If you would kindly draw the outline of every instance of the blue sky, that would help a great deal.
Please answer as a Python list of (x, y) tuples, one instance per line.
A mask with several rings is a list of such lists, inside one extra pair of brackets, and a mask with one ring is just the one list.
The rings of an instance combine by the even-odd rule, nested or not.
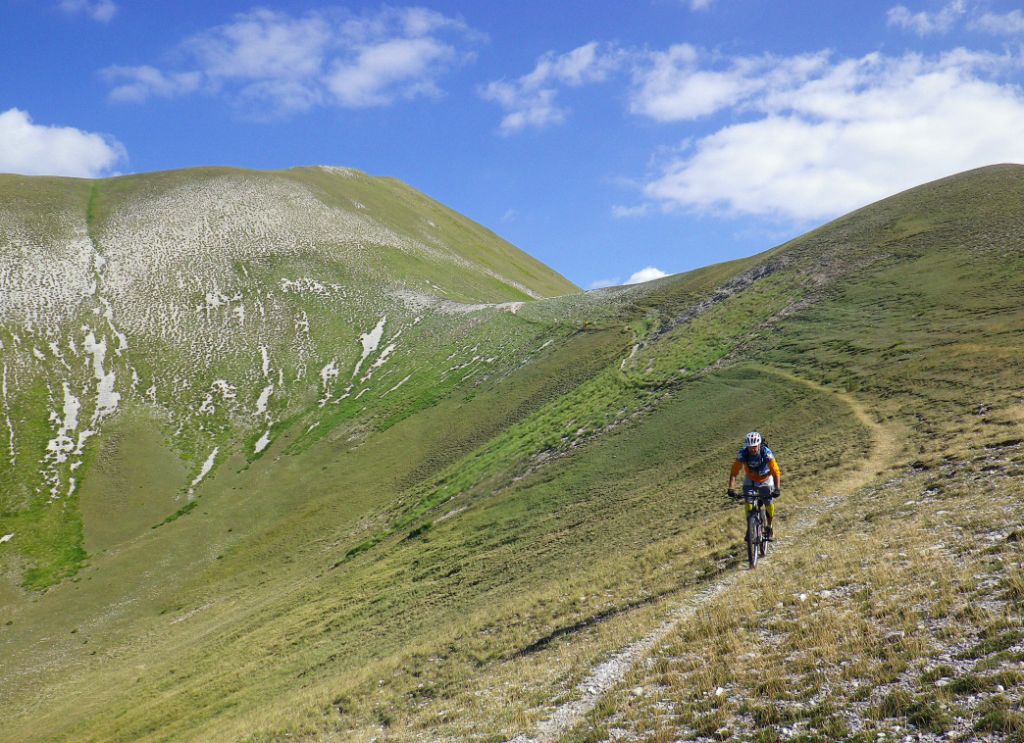
[(265, 169), (317, 164), (343, 165), (400, 178), (497, 232), (585, 288), (653, 277), (759, 252), (857, 207), (922, 182), (984, 164), (1024, 161), (1024, 13), (1019, 2), (995, 0), (818, 1), (804, 0), (436, 1), (416, 4), (125, 0), (0, 0), (0, 172), (94, 176), (205, 165), (227, 165)]

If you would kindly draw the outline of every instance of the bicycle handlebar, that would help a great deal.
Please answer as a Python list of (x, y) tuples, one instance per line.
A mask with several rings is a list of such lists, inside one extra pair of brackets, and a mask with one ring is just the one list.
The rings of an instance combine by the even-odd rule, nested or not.
[(758, 490), (748, 490), (737, 492), (730, 491), (726, 494), (731, 498), (736, 499), (754, 499), (759, 498), (767, 500), (772, 500), (781, 497), (781, 492), (776, 489), (767, 494), (762, 495)]

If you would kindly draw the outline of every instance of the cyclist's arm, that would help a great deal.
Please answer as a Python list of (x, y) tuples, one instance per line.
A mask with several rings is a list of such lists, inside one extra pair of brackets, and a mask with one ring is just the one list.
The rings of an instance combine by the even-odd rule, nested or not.
[(781, 475), (780, 470), (777, 463), (774, 458), (769, 461), (769, 467), (774, 479), (776, 489), (781, 489), (780, 479)]
[(742, 467), (742, 463), (737, 459), (733, 464), (730, 473), (728, 488), (730, 490), (735, 490), (736, 479)]

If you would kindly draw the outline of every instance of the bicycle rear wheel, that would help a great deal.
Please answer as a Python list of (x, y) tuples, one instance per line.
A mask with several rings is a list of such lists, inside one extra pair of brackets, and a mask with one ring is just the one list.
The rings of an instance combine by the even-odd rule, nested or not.
[(755, 568), (758, 560), (758, 545), (760, 541), (761, 534), (760, 529), (760, 522), (757, 509), (755, 509), (748, 514), (747, 527), (747, 537), (746, 537), (749, 566), (751, 569)]

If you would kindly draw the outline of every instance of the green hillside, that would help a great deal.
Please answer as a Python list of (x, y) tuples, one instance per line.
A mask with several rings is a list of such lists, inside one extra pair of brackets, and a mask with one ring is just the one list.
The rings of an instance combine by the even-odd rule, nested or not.
[[(541, 299), (573, 288), (495, 237), (396, 182), (320, 168), (264, 174), (193, 170), (96, 182), (21, 179), (0, 205), (0, 322), (10, 454), (0, 461), (0, 567), (0, 682), (5, 740), (750, 740), (1024, 739), (1023, 522), (1019, 489), (1024, 473), (1024, 166), (997, 166), (950, 177), (879, 202), (761, 255), (635, 286)], [(741, 512), (724, 497), (727, 469), (744, 432), (759, 428), (780, 457), (785, 487), (775, 550), (754, 572), (744, 568)], [(112, 372), (122, 396), (112, 410), (104, 380)], [(99, 431), (78, 445), (86, 420)], [(190, 218), (177, 217), (187, 191)]]
[[(576, 291), (571, 284), (496, 236), (403, 185), (340, 168), (301, 168), (272, 174), (217, 168), (92, 180), (0, 176), (0, 308), (5, 455), (0, 461), (0, 529), (16, 534), (7, 550), (25, 558), (15, 582), (39, 589), (75, 572), (86, 554), (108, 546), (100, 532), (127, 538), (192, 504), (200, 482), (232, 455), (251, 462), (280, 440), (297, 452), (341, 426), (386, 426), (441, 397), (462, 380), (502, 372), (521, 363), (537, 330), (501, 320), (482, 328), (483, 318), (516, 312), (524, 299)], [(126, 475), (122, 466), (105, 464), (121, 436), (129, 439), (126, 460), (143, 471)], [(486, 357), (470, 351), (496, 331), (502, 340)], [(100, 522), (95, 535), (81, 523), (92, 512)], [(109, 510), (126, 510), (110, 525)]]

